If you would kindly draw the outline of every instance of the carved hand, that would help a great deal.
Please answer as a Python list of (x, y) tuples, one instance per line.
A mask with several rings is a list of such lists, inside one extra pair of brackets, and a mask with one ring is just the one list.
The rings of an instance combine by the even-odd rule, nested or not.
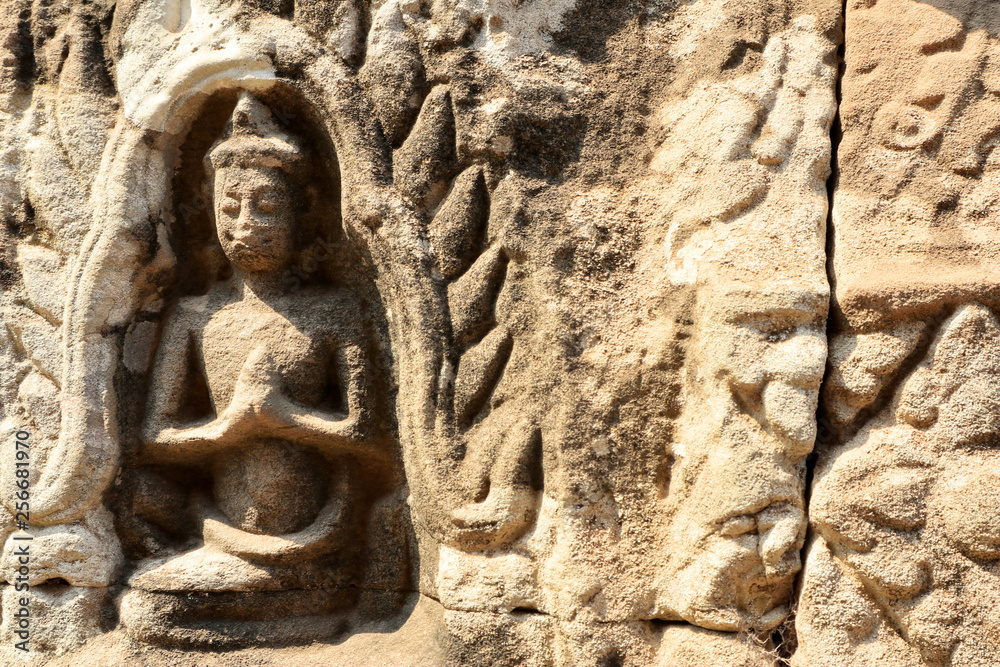
[(380, 456), (359, 433), (357, 419), (353, 416), (311, 409), (289, 400), (282, 390), (282, 376), (272, 356), (262, 345), (252, 351), (235, 383), (233, 396), (227, 408), (218, 418), (199, 425), (185, 428), (167, 427), (156, 433), (145, 446), (142, 456), (160, 463), (188, 463), (200, 460), (218, 451), (253, 440), (271, 438), (292, 441), (318, 448), (332, 454), (355, 453), (368, 457)]

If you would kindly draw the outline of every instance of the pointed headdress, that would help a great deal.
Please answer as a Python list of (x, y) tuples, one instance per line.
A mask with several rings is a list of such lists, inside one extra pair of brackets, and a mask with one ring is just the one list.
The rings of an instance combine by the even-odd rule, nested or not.
[(290, 173), (302, 164), (305, 156), (301, 142), (284, 131), (278, 124), (269, 108), (248, 92), (242, 92), (239, 98), (222, 139), (214, 145), (209, 154), (209, 160), (213, 168), (217, 169), (234, 165), (276, 167)]

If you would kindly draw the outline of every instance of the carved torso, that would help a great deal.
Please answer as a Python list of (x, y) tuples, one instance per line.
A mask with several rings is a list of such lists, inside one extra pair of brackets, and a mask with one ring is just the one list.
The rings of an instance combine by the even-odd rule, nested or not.
[[(246, 364), (254, 350), (266, 353), (272, 372), (281, 377), (280, 390), (293, 402), (310, 407), (319, 406), (330, 393), (339, 393), (330, 383), (337, 381), (330, 376), (336, 364), (335, 350), (346, 342), (344, 326), (337, 326), (332, 323), (344, 319), (344, 311), (350, 307), (345, 300), (318, 294), (306, 294), (298, 298), (287, 297), (274, 304), (267, 304), (253, 297), (229, 302), (210, 315), (202, 326), (192, 321), (191, 332), (199, 349), (212, 401), (217, 413), (223, 412), (232, 402), (236, 379), (269, 383), (270, 378), (256, 377), (266, 370)], [(192, 312), (191, 303), (180, 305), (185, 315)]]

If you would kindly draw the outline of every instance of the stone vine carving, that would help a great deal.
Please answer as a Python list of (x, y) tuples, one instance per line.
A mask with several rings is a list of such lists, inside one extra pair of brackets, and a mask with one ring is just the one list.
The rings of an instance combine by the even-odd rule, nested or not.
[[(2, 129), (3, 141), (0, 250), (0, 364), (3, 389), (0, 395), (0, 431), (4, 440), (5, 460), (14, 460), (13, 435), (24, 427), (35, 435), (39, 455), (57, 438), (61, 426), (59, 400), (62, 384), (62, 342), (65, 332), (64, 284), (90, 218), (87, 202), (108, 129), (114, 122), (115, 92), (95, 57), (101, 46), (100, 23), (109, 16), (110, 8), (102, 4), (53, 8), (10, 2), (3, 11)], [(80, 525), (42, 528), (35, 533), (38, 547), (28, 583), (35, 587), (38, 610), (53, 617), (52, 630), (36, 639), (37, 650), (64, 650), (107, 629), (103, 611), (109, 601), (108, 586), (114, 583), (120, 553), (101, 544), (113, 539), (112, 516), (105, 510), (97, 510)], [(4, 586), (2, 635), (11, 647), (17, 639), (13, 613), (20, 597), (13, 586), (19, 565), (11, 540), (15, 515), (6, 508), (0, 511), (5, 548), (2, 561)], [(16, 491), (13, 465), (4, 472), (5, 489)], [(81, 563), (77, 556), (97, 556), (92, 568)], [(34, 467), (32, 481), (37, 481), (38, 469)]]

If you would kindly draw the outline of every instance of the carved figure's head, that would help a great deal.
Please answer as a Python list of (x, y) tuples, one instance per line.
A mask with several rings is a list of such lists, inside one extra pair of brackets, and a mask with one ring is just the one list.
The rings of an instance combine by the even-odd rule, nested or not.
[(723, 289), (710, 296), (703, 316), (705, 331), (701, 341), (703, 372), (705, 376), (727, 384), (740, 408), (757, 417), (773, 435), (804, 455), (811, 449), (816, 433), (815, 414), (818, 392), (825, 368), (826, 344), (824, 324), (828, 298), (825, 292), (798, 287), (773, 288), (761, 291)]
[(805, 536), (802, 461), (812, 448), (816, 433), (816, 405), (826, 359), (825, 321), (829, 294), (823, 285), (775, 281), (763, 285), (723, 279), (702, 286), (697, 296), (694, 333), (689, 354), (688, 401), (679, 434), (673, 479), (694, 480), (675, 485), (667, 502), (678, 508), (671, 521), (669, 540), (685, 558), (676, 560), (671, 602), (677, 614), (688, 620), (721, 628), (774, 627), (789, 613), (784, 601), (790, 598)]
[(214, 174), (213, 199), (218, 237), (226, 256), (237, 268), (246, 273), (271, 274), (283, 270), (291, 263), (295, 250), (296, 219), (299, 202), (295, 177), (304, 164), (304, 152), (299, 142), (280, 129), (269, 109), (248, 93), (242, 93), (228, 125), (226, 136), (209, 151), (209, 172)]

